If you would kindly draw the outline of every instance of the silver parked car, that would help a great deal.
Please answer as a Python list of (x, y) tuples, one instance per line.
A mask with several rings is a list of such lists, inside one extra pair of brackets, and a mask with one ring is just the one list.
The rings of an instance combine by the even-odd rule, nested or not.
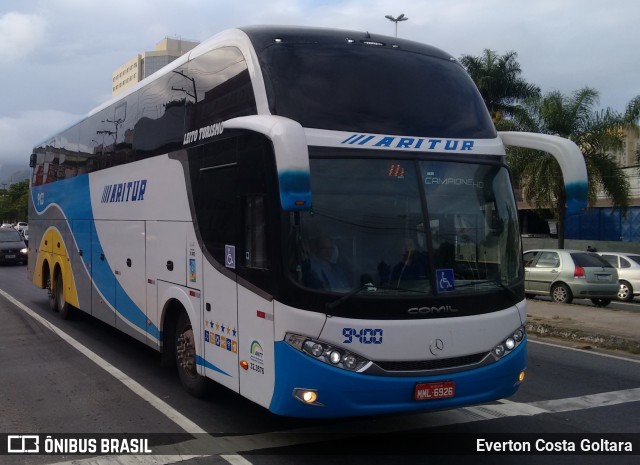
[(525, 268), (525, 292), (528, 298), (537, 295), (549, 295), (555, 302), (569, 303), (575, 298), (591, 299), (595, 306), (607, 306), (612, 300), (617, 298), (619, 288), (617, 271), (612, 265), (596, 253), (577, 250), (553, 249), (539, 249), (525, 251), (523, 257)]
[(600, 255), (613, 266), (617, 269), (619, 286), (618, 299), (625, 301), (629, 301), (633, 300), (634, 296), (640, 296), (640, 254), (615, 252), (599, 252)]

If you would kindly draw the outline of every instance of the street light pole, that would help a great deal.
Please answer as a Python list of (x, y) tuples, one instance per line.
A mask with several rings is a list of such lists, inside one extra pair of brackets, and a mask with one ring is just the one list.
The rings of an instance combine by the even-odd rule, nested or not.
[(391, 15), (387, 15), (384, 17), (395, 23), (395, 37), (397, 37), (398, 23), (398, 22), (407, 20), (410, 19), (403, 14), (401, 14), (396, 18), (395, 18)]

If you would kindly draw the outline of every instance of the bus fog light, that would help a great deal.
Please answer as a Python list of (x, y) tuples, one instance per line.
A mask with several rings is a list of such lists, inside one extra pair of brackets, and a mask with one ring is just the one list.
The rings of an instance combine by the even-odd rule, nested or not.
[(306, 391), (302, 393), (302, 400), (308, 403), (313, 403), (317, 400), (317, 396), (316, 392), (312, 391)]
[(309, 405), (318, 406), (322, 406), (322, 404), (318, 402), (318, 394), (316, 390), (310, 389), (296, 388), (293, 392), (293, 397), (302, 402)]
[(332, 364), (338, 364), (341, 360), (342, 357), (340, 352), (338, 351), (332, 351), (330, 354), (329, 358)]
[(512, 338), (508, 338), (507, 340), (506, 338), (505, 345), (507, 350), (512, 350), (515, 348), (516, 344), (515, 340)]
[(518, 378), (519, 382), (523, 382), (525, 377), (525, 371), (521, 371)]

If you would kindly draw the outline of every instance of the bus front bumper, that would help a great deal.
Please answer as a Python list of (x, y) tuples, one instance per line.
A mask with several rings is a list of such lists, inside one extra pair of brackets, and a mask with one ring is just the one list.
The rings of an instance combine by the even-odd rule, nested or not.
[[(519, 376), (526, 368), (526, 338), (514, 350), (495, 363), (464, 371), (435, 376), (398, 377), (365, 375), (333, 367), (313, 359), (284, 342), (275, 343), (276, 379), (273, 397), (269, 409), (273, 413), (285, 416), (309, 418), (323, 418), (357, 416), (446, 409), (493, 401), (511, 396), (517, 391), (521, 383)], [(454, 382), (455, 393), (453, 397), (429, 400), (414, 400), (416, 385), (424, 382)], [(306, 403), (299, 399), (301, 392), (314, 392), (317, 397), (313, 403)]]

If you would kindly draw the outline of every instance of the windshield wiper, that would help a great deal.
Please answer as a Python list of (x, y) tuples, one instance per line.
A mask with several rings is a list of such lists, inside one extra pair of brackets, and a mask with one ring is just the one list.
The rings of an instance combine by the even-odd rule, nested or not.
[(517, 300), (521, 299), (513, 290), (506, 285), (500, 280), (481, 280), (479, 281), (475, 281), (454, 286), (454, 289), (462, 288), (464, 287), (468, 287), (480, 284), (494, 284), (498, 286), (503, 290), (507, 292), (510, 296)]
[(370, 281), (368, 283), (353, 289), (336, 300), (325, 304), (325, 309), (329, 310), (333, 309), (341, 304), (353, 296), (366, 289), (369, 292), (374, 292), (378, 290)]

